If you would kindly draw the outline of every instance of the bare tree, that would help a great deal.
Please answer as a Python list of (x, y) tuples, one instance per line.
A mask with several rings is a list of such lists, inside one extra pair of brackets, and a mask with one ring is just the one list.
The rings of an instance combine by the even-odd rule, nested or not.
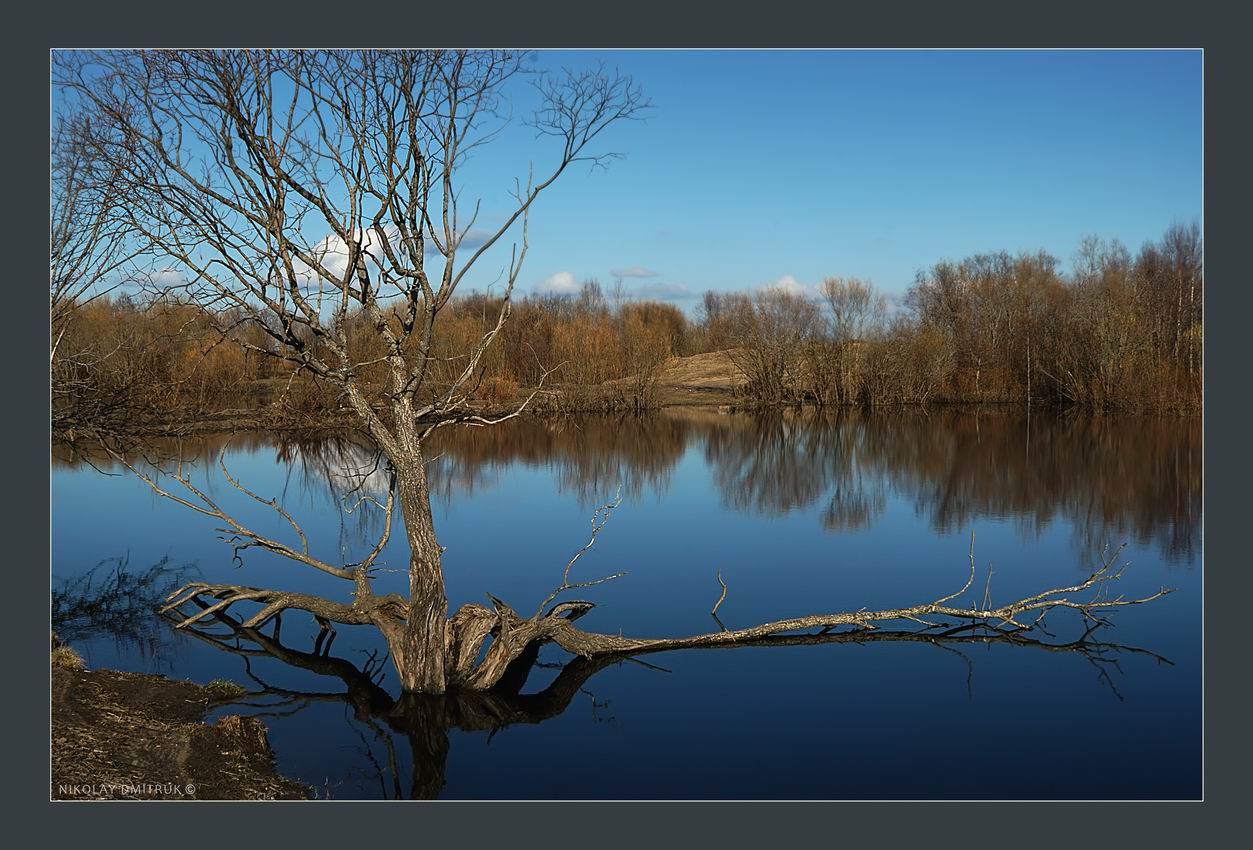
[[(1102, 587), (1113, 575), (1107, 562), (1088, 582), (997, 607), (956, 608), (947, 604), (956, 594), (898, 610), (814, 615), (687, 638), (643, 640), (579, 631), (571, 623), (594, 607), (587, 601), (558, 601), (563, 594), (618, 577), (576, 580), (571, 570), (598, 534), (614, 505), (597, 512), (589, 542), (566, 564), (561, 583), (528, 618), (491, 596), (492, 608), (469, 603), (449, 617), (439, 545), (433, 525), (424, 445), (435, 429), (454, 424), (487, 425), (518, 415), (535, 392), (513, 411), (491, 419), (471, 405), (486, 353), (510, 317), (512, 296), (527, 249), (527, 221), (535, 201), (576, 162), (604, 166), (615, 154), (592, 151), (609, 126), (639, 116), (647, 103), (629, 77), (601, 71), (537, 77), (539, 106), (529, 125), (558, 149), (551, 167), (514, 184), (510, 209), (474, 250), (462, 245), (480, 215), (477, 202), (466, 216), (464, 167), (468, 154), (500, 133), (510, 108), (509, 89), (524, 71), (523, 57), (511, 53), (454, 51), (170, 51), (57, 55), (56, 82), (92, 112), (92, 148), (100, 153), (118, 190), (120, 218), (183, 276), (179, 294), (218, 316), (236, 317), (217, 329), (223, 342), (281, 359), (334, 389), (386, 459), (388, 487), (376, 505), (385, 518), (379, 538), (360, 562), (334, 563), (315, 556), (297, 520), (276, 501), (259, 496), (221, 467), (233, 487), (275, 512), (292, 528), (292, 543), (263, 535), (230, 514), (180, 466), (165, 479), (120, 459), (156, 491), (217, 522), (237, 557), (250, 548), (269, 551), (350, 583), (351, 602), (243, 585), (190, 584), (172, 596), (167, 611), (195, 607), (178, 622), (184, 629), (238, 606), (256, 608), (238, 627), (257, 630), (290, 609), (309, 612), (322, 624), (373, 625), (383, 633), (404, 691), (426, 693), (494, 688), (519, 659), (547, 640), (586, 658), (696, 646), (732, 645), (810, 627), (872, 629), (877, 621), (947, 616), (1018, 631), (1021, 616), (1067, 606), (1091, 616), (1106, 608), (1148, 600), (1072, 600), (1064, 594)], [(492, 246), (514, 237), (496, 317), (464, 353), (435, 354), (437, 321), (459, 285)], [(761, 354), (781, 394), (790, 394), (796, 341), (809, 331), (814, 306), (779, 295), (759, 300)], [(409, 548), (408, 595), (374, 593), (373, 583), (398, 510)], [(270, 343), (261, 347), (235, 331), (245, 327), (265, 334)], [(381, 367), (387, 377), (380, 387), (361, 377), (371, 367)], [(350, 330), (371, 336), (371, 346), (350, 338)]]
[[(383, 543), (361, 564), (332, 566), (301, 551), (299, 560), (354, 584), (354, 600), (345, 607), (292, 598), (267, 612), (304, 605), (320, 615), (376, 625), (385, 633), (404, 688), (439, 693), (447, 687), (447, 610), (440, 556), (429, 507), (423, 443), (434, 429), (456, 422), (490, 424), (469, 405), (485, 352), (509, 317), (511, 298), (525, 255), (527, 218), (536, 199), (575, 163), (604, 164), (614, 153), (592, 153), (590, 146), (611, 124), (638, 116), (647, 104), (629, 77), (599, 71), (536, 79), (540, 105), (531, 123), (537, 135), (556, 138), (558, 153), (551, 169), (514, 185), (512, 210), (473, 251), (460, 246), (478, 218), (479, 204), (464, 216), (461, 168), (469, 154), (500, 131), (506, 108), (505, 87), (523, 71), (523, 56), (499, 52), (389, 52), (179, 51), (59, 55), (56, 82), (93, 110), (99, 128), (92, 140), (116, 174), (125, 221), (169, 259), (185, 277), (184, 294), (209, 308), (233, 307), (241, 324), (262, 329), (274, 343), (257, 351), (283, 359), (335, 388), (386, 457), (395, 478), (395, 495), (411, 550), (408, 598), (374, 596), (370, 570)], [(505, 293), (494, 324), (457, 361), (449, 379), (436, 383), (431, 352), (437, 317), (476, 262), (511, 231), (518, 237), (506, 271)], [(349, 320), (359, 314), (381, 343), (389, 383), (373, 396), (358, 376), (372, 362), (353, 359), (347, 332)], [(293, 554), (294, 550), (232, 524), (237, 544)], [(247, 346), (231, 327), (221, 327), (222, 338)], [(428, 254), (442, 261), (442, 269), (428, 270)], [(221, 513), (198, 502), (201, 512)]]
[(724, 304), (734, 304), (735, 332), (743, 342), (742, 347), (729, 352), (732, 359), (748, 378), (747, 391), (756, 402), (768, 404), (796, 404), (803, 399), (804, 357), (807, 345), (814, 339), (819, 311), (807, 297), (777, 288), (760, 290), (751, 301), (745, 297), (724, 299)]
[(55, 359), (56, 352), (74, 308), (110, 292), (121, 281), (109, 278), (135, 254), (127, 249), (128, 231), (123, 220), (116, 215), (117, 192), (116, 171), (94, 154), (92, 143), (92, 127), (85, 118), (69, 116), (60, 119), (50, 138), (50, 321), (52, 333), (51, 358)]
[(53, 428), (58, 429), (102, 422), (122, 404), (124, 393), (117, 392), (104, 399), (98, 392), (91, 397), (96, 404), (91, 411), (75, 410), (101, 361), (109, 357), (110, 351), (95, 350), (88, 344), (64, 346), (78, 312), (88, 304), (116, 290), (125, 280), (122, 270), (142, 253), (142, 243), (118, 212), (118, 165), (103, 158), (93, 142), (95, 129), (84, 115), (70, 113), (59, 117), (50, 138), (50, 255), (49, 344)]
[[(828, 345), (822, 346), (822, 366), (834, 372), (829, 383), (833, 384), (835, 402), (844, 404), (855, 403), (862, 392), (862, 352), (868, 337), (883, 324), (886, 314), (886, 299), (869, 284), (856, 278), (828, 277), (821, 282), (819, 293), (827, 309)], [(817, 364), (813, 370), (818, 374)]]

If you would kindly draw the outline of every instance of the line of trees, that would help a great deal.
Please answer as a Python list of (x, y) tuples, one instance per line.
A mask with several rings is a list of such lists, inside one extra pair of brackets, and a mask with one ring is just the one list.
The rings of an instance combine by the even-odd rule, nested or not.
[[(259, 350), (273, 346), (270, 336), (258, 322), (244, 321), (236, 310), (219, 311), (163, 297), (116, 295), (97, 298), (74, 309), (74, 321), (66, 323), (60, 349), (74, 357), (53, 356), (53, 418), (59, 429), (86, 428), (94, 424), (133, 424), (166, 422), (182, 417), (267, 409), (291, 421), (322, 417), (343, 407), (337, 388)], [(510, 403), (542, 382), (561, 388), (549, 403), (560, 410), (644, 410), (658, 407), (657, 382), (661, 368), (672, 355), (687, 353), (692, 326), (679, 308), (667, 303), (630, 301), (611, 304), (595, 281), (589, 281), (577, 296), (539, 295), (513, 300), (510, 322), (499, 330), (497, 343), (482, 356), (471, 395), (484, 403)], [(464, 369), (464, 350), (493, 328), (504, 305), (504, 298), (474, 293), (448, 302), (427, 356), (432, 392), (452, 384)], [(361, 310), (348, 314), (346, 334), (362, 385), (384, 390), (388, 377), (384, 346)], [(323, 354), (324, 342), (309, 334), (306, 346), (315, 357)], [(417, 343), (408, 343), (404, 354), (417, 359)]]
[[(812, 295), (772, 289), (751, 293), (706, 292), (691, 319), (673, 304), (609, 297), (594, 279), (573, 295), (535, 295), (513, 300), (510, 319), (480, 362), (473, 396), (486, 403), (508, 403), (545, 380), (555, 389), (547, 408), (568, 411), (655, 409), (661, 372), (670, 357), (725, 350), (748, 379), (739, 391), (743, 403), (761, 405), (875, 406), (937, 402), (1011, 402), (1105, 410), (1188, 410), (1201, 405), (1203, 275), (1199, 229), (1177, 224), (1134, 256), (1120, 243), (1091, 238), (1083, 242), (1067, 275), (1050, 254), (979, 254), (957, 262), (941, 262), (922, 272), (896, 308), (869, 283), (853, 278), (826, 278)], [(273, 345), (271, 333), (231, 312), (160, 298), (108, 296), (60, 306), (58, 350), (53, 352), (54, 419), (60, 427), (84, 427), (107, 417), (132, 421), (265, 409), (284, 417), (322, 419), (343, 406), (337, 390), (259, 351)], [(465, 366), (459, 354), (493, 328), (503, 306), (502, 297), (474, 293), (449, 301), (429, 353), (434, 388), (454, 383)], [(383, 386), (388, 378), (382, 342), (361, 310), (347, 316), (347, 335), (363, 382)], [(318, 352), (322, 341), (310, 335), (309, 350)]]
[(1061, 273), (1057, 259), (1043, 252), (978, 254), (957, 262), (943, 261), (920, 273), (897, 311), (867, 282), (832, 277), (822, 281), (816, 297), (770, 288), (754, 295), (705, 293), (693, 338), (709, 348), (727, 348), (748, 378), (747, 396), (763, 404), (871, 405), (946, 402), (1019, 402), (1104, 410), (1181, 410), (1199, 407), (1202, 396), (1203, 267), (1200, 229), (1195, 224), (1171, 226), (1160, 240), (1146, 244), (1134, 258), (1120, 242), (1089, 238), (1082, 243), (1069, 274)]
[(907, 299), (919, 322), (940, 329), (951, 348), (954, 365), (952, 392), (960, 397), (1037, 400), (1102, 409), (1172, 409), (1198, 406), (1201, 399), (1203, 276), (1200, 230), (1193, 224), (1171, 226), (1159, 241), (1145, 245), (1135, 257), (1119, 242), (1088, 238), (1081, 245), (1069, 276), (1060, 275), (1055, 258), (1043, 253), (1013, 257), (1004, 253), (974, 256), (960, 263), (940, 263), (918, 280)]

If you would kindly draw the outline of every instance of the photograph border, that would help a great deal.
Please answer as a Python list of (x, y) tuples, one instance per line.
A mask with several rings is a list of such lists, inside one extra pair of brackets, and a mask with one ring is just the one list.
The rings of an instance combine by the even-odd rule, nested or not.
[[(979, 4), (986, 14), (965, 20), (932, 4), (898, 4), (874, 16), (833, 8), (786, 19), (772, 3), (770, 21), (735, 14), (731, 3), (707, 11), (670, 8), (656, 18), (634, 5), (630, 15), (644, 20), (595, 26), (588, 6), (545, 4), (545, 20), (521, 21), (518, 9), (488, 13), (491, 4), (476, 4), (474, 17), (492, 18), (471, 40), (473, 46), (599, 47), (856, 47), (901, 48), (1024, 47), (1170, 47), (1204, 49), (1205, 109), (1203, 226), (1207, 280), (1205, 332), (1205, 368), (1206, 398), (1203, 416), (1204, 449), (1224, 458), (1222, 466), (1203, 471), (1203, 563), (1239, 563), (1235, 513), (1241, 506), (1239, 464), (1225, 461), (1248, 455), (1237, 443), (1238, 422), (1250, 413), (1236, 373), (1249, 355), (1233, 350), (1249, 297), (1231, 258), (1243, 212), (1247, 168), (1233, 149), (1247, 135), (1248, 110), (1221, 108), (1239, 102), (1244, 49), (1233, 41), (1242, 31), (1189, 6), (1189, 22), (1154, 13), (1155, 5), (1051, 4), (1043, 22), (1038, 10), (1012, 13), (1000, 4)], [(972, 834), (1032, 838), (1042, 812), (1030, 812), (1031, 802), (631, 803), (632, 813), (611, 802), (564, 804), (559, 816), (551, 802), (425, 802), (416, 834), (408, 807), (370, 808), (368, 830), (398, 828), (406, 841), (440, 837), (464, 841), (471, 823), (477, 843), (495, 829), (502, 838), (552, 836), (555, 829), (589, 837), (605, 829), (605, 820), (629, 814), (633, 827), (680, 835), (685, 823), (709, 839), (721, 833), (754, 842), (777, 838), (780, 825), (817, 839), (871, 840), (891, 822), (894, 834), (932, 841), (945, 834), (969, 844)], [(1238, 647), (1223, 642), (1220, 631), (1234, 625), (1248, 572), (1230, 568), (1212, 584), (1204, 575), (1205, 803), (1148, 803), (1116, 816), (1099, 802), (1048, 803), (1066, 810), (1065, 830), (1089, 839), (1117, 833), (1120, 840), (1195, 840), (1200, 822), (1224, 814), (1234, 819), (1241, 748), (1227, 745), (1248, 688), (1234, 676), (1210, 676), (1211, 671), (1242, 669)], [(21, 46), (20, 70), (46, 69), (50, 48), (84, 46), (317, 45), (329, 30), (358, 46), (380, 36), (393, 45), (402, 28), (390, 25), (364, 33), (325, 24), (343, 16), (330, 4), (300, 4), (305, 19), (293, 21), (290, 8), (249, 6), (240, 18), (226, 17), (225, 4), (179, 11), (150, 4), (153, 14), (81, 6), (70, 3), (31, 15), (45, 18)], [(53, 811), (42, 783), (49, 751), (35, 733), (19, 737), (8, 779), (15, 810), (37, 817), (59, 840), (90, 839), (104, 827), (136, 824), (129, 807), (86, 802)], [(360, 837), (361, 828), (334, 805), (299, 809), (225, 803), (240, 831), (273, 819), (332, 841), (337, 830)], [(424, 13), (411, 41), (456, 44), (468, 38), (463, 13)], [(198, 831), (180, 802), (139, 807), (144, 829), (170, 837)], [(4, 423), (15, 445), (48, 440), (47, 423), (25, 413)], [(5, 707), (10, 729), (47, 726), (46, 705)], [(42, 692), (49, 673), (39, 653), (21, 652), (18, 682), (30, 677)], [(43, 592), (50, 576), (30, 569), (14, 576), (18, 599)], [(25, 369), (17, 378), (22, 396), (48, 403), (45, 378)], [(19, 547), (13, 565), (47, 561), (49, 549), (15, 534)], [(10, 89), (22, 113), (48, 110), (46, 94), (33, 95), (29, 86)], [(15, 350), (36, 351), (32, 336), (47, 332), (34, 322), (19, 325)], [(16, 529), (38, 525), (33, 499), (19, 499)], [(22, 609), (17, 622), (22, 634), (41, 634), (47, 626)], [(8, 135), (6, 147), (47, 146), (45, 137)], [(18, 481), (39, 461), (23, 451)], [(16, 169), (18, 181), (38, 180), (33, 169)], [(604, 837), (612, 844), (628, 834), (616, 826)], [(35, 154), (15, 150), (9, 161), (23, 161)], [(247, 20), (247, 30), (225, 24)], [(19, 218), (18, 232), (34, 224)], [(18, 294), (34, 299), (33, 287)], [(224, 19), (206, 24), (209, 13)]]

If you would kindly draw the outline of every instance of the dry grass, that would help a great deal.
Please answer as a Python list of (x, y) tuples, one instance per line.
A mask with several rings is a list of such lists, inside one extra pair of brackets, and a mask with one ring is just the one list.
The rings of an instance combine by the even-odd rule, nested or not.
[(53, 668), (69, 670), (82, 670), (86, 665), (81, 655), (69, 646), (63, 645), (55, 648), (51, 651), (51, 664)]
[(231, 699), (240, 697), (247, 693), (246, 689), (237, 683), (231, 681), (216, 679), (206, 684), (204, 688), (213, 698), (224, 699)]
[(665, 364), (659, 376), (659, 382), (665, 386), (690, 390), (711, 389), (730, 391), (742, 386), (748, 380), (733, 358), (733, 349), (693, 355), (686, 357), (672, 357)]

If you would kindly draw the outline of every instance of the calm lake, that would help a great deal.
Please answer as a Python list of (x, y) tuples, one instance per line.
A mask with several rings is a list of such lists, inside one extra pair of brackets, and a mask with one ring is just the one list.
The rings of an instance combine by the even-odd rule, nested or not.
[[(174, 631), (144, 604), (190, 579), (274, 587), (348, 598), (348, 583), (250, 549), (235, 563), (211, 520), (160, 498), (121, 466), (54, 455), (51, 475), (54, 626), (93, 666), (152, 672), (201, 682), (230, 679), (254, 694), (215, 711), (263, 716), (282, 772), (333, 798), (436, 796), (447, 798), (1195, 799), (1201, 796), (1201, 419), (1059, 416), (1014, 411), (756, 416), (676, 409), (650, 418), (587, 418), (557, 422), (518, 420), (493, 428), (442, 432), (430, 452), (434, 510), (452, 609), (491, 593), (527, 614), (559, 583), (566, 561), (587, 539), (592, 511), (621, 491), (622, 503), (570, 580), (627, 572), (623, 578), (576, 592), (599, 606), (579, 622), (586, 629), (648, 638), (711, 631), (720, 570), (730, 589), (717, 615), (730, 628), (802, 614), (897, 607), (945, 596), (966, 582), (971, 531), (975, 531), (976, 595), (1000, 602), (1084, 580), (1110, 543), (1131, 563), (1113, 592), (1138, 597), (1166, 586), (1178, 591), (1151, 604), (1118, 610), (1080, 646), (1084, 624), (1064, 611), (1050, 615), (1043, 646), (980, 641), (846, 640), (808, 645), (679, 651), (590, 669), (550, 645), (519, 695), (390, 706), (396, 678), (373, 629), (339, 626), (329, 650), (308, 617), (288, 614), (277, 653)], [(386, 480), (367, 445), (344, 438), (292, 441), (241, 433), (168, 444), (162, 451), (195, 464), (195, 478), (253, 528), (295, 539), (280, 517), (230, 487), (215, 464), (220, 450), (232, 475), (264, 498), (276, 497), (301, 522), (318, 557), (347, 563), (363, 557), (379, 534), (382, 512), (359, 496), (379, 493)], [(407, 563), (403, 534), (395, 534), (379, 562), (398, 571)], [(405, 575), (386, 571), (377, 592), (402, 591)]]

